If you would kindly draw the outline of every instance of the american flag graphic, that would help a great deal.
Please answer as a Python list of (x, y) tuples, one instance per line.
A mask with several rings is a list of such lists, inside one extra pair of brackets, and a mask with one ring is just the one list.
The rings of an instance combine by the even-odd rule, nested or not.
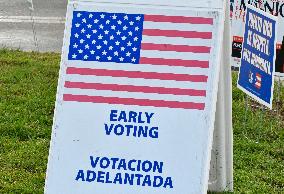
[(209, 60), (211, 55), (213, 23), (215, 19), (208, 17), (199, 17), (160, 15), (152, 15), (117, 13), (74, 11), (73, 15), (69, 50), (68, 57), (70, 63), (67, 68), (66, 73), (65, 87), (63, 97), (64, 101), (86, 102), (112, 104), (174, 108), (204, 110), (209, 67)]
[(261, 85), (262, 79), (262, 78), (261, 74), (257, 73), (256, 74), (255, 87), (259, 89), (260, 89), (262, 84)]

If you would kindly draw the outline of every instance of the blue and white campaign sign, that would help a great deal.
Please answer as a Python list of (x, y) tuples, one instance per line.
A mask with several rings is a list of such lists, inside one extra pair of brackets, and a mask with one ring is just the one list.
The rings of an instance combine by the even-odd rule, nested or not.
[(207, 192), (210, 160), (219, 74), (220, 58), (224, 18), (222, 9), (206, 10), (187, 7), (175, 7), (101, 3), (70, 3), (68, 7), (58, 91), (45, 189), (45, 194), (198, 194)]
[(261, 103), (272, 109), (273, 92), (274, 80), (275, 67), (276, 49), (276, 36), (277, 18), (253, 7), (248, 5), (246, 13), (245, 31), (242, 52), (241, 64), (239, 74), (238, 87), (243, 91)]

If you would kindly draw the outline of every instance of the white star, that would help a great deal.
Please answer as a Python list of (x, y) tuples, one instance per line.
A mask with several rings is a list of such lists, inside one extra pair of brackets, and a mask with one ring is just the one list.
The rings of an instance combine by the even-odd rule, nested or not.
[(122, 61), (125, 59), (122, 57), (120, 57), (119, 60)]
[(79, 46), (75, 43), (73, 46), (73, 48), (77, 48)]
[(124, 36), (120, 38), (123, 40), (126, 40), (127, 37)]
[(102, 42), (106, 45), (109, 43), (107, 42), (109, 41), (105, 40)]
[(87, 27), (90, 28), (93, 26), (90, 24), (88, 24)]
[(82, 23), (86, 23), (86, 19), (84, 19), (86, 18), (82, 19)]
[(109, 34), (109, 31), (107, 30), (104, 31), (105, 34)]
[(89, 52), (93, 55), (95, 52), (96, 51), (92, 50)]
[(119, 31), (117, 31), (116, 34), (119, 35), (122, 33)]
[(81, 17), (81, 15), (83, 14), (79, 13), (78, 12), (77, 17)]
[(128, 16), (126, 14), (124, 17), (124, 20), (128, 20)]
[(133, 62), (136, 62), (136, 59), (134, 57), (130, 60)]
[(97, 33), (97, 30), (92, 30), (92, 31), (94, 34)]
[(98, 39), (102, 39), (104, 37), (100, 34), (98, 37)]
[(81, 31), (81, 33), (85, 33), (85, 29), (83, 28)]
[(116, 28), (115, 24), (114, 26), (113, 24), (111, 27), (112, 30), (115, 30)]
[(104, 50), (102, 53), (102, 55), (106, 55), (108, 53)]
[(109, 50), (112, 50), (113, 48), (113, 46), (109, 46)]
[(122, 21), (119, 20), (117, 23), (120, 25), (122, 24)]
[(110, 56), (108, 56), (107, 59), (110, 60), (113, 58)]
[(134, 52), (138, 50), (136, 49), (138, 48), (134, 47), (132, 49)]
[(92, 18), (93, 16), (93, 14), (89, 14), (89, 18)]
[(112, 17), (112, 19), (116, 19), (118, 17), (114, 14)]
[(129, 41), (127, 44), (127, 46), (131, 46), (133, 44)]
[(121, 47), (121, 51), (124, 51), (125, 49), (125, 47)]
[(132, 25), (135, 23), (132, 21), (130, 21), (129, 24)]
[(85, 55), (84, 58), (86, 61), (88, 59), (88, 55)]
[(136, 19), (138, 21), (140, 21), (141, 17), (139, 16), (137, 16)]
[(130, 57), (131, 53), (129, 51), (128, 53), (127, 51), (126, 56)]
[(88, 44), (86, 46), (85, 44), (85, 49), (89, 49), (90, 48)]
[(81, 49), (77, 51), (81, 54), (82, 52), (83, 54), (83, 50)]
[(130, 31), (128, 32), (129, 36), (132, 36), (134, 34)]
[(91, 36), (92, 35), (88, 34), (86, 36), (89, 40)]
[(136, 37), (135, 36), (134, 41), (137, 41), (138, 39), (138, 37)]
[(80, 42), (82, 44), (86, 41), (83, 39), (81, 39)]
[(95, 47), (98, 49), (102, 49), (100, 48), (103, 46), (99, 45)]
[(114, 43), (118, 46), (120, 43), (121, 42), (117, 41)]
[(92, 44), (95, 44), (96, 42), (96, 40), (92, 40)]
[(100, 58), (100, 56), (96, 56), (96, 60), (99, 60)]
[(77, 28), (81, 26), (79, 25), (81, 24), (77, 23), (75, 25)]
[(97, 20), (96, 18), (94, 21), (95, 24), (99, 22), (98, 18)]
[(79, 36), (78, 32), (77, 34), (76, 32), (75, 37), (78, 38)]
[(107, 19), (106, 24), (109, 24), (110, 22), (110, 20), (108, 20)]
[(110, 37), (110, 40), (113, 40), (114, 38), (114, 36), (112, 34)]
[(129, 27), (125, 26), (124, 25), (123, 30), (127, 30), (127, 28)]
[(76, 59), (77, 55), (75, 54), (73, 54), (72, 57), (74, 59)]
[(105, 28), (104, 27), (102, 24), (98, 27), (101, 29)]
[(114, 56), (118, 56), (118, 52), (116, 50), (114, 53)]
[(102, 14), (99, 16), (103, 19), (105, 16), (106, 15)]
[(139, 27), (135, 27), (135, 31), (138, 31), (139, 29)]

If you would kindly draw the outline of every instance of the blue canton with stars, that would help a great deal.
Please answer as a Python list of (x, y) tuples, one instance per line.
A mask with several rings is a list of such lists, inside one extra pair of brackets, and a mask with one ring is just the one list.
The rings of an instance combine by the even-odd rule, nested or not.
[(131, 63), (138, 64), (139, 62), (141, 45), (143, 26), (144, 16), (140, 14), (108, 13), (104, 12), (96, 12), (74, 11), (72, 25), (68, 59), (71, 60), (96, 61), (104, 62)]

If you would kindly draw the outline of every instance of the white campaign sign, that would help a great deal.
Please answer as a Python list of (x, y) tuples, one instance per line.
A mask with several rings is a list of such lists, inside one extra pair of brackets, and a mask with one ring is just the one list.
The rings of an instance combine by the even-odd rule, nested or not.
[(206, 193), (207, 188), (218, 84), (220, 64), (224, 16), (221, 10), (208, 10), (185, 7), (177, 7), (98, 3), (69, 3), (68, 8), (54, 122), (45, 190), (46, 194), (189, 194)]

